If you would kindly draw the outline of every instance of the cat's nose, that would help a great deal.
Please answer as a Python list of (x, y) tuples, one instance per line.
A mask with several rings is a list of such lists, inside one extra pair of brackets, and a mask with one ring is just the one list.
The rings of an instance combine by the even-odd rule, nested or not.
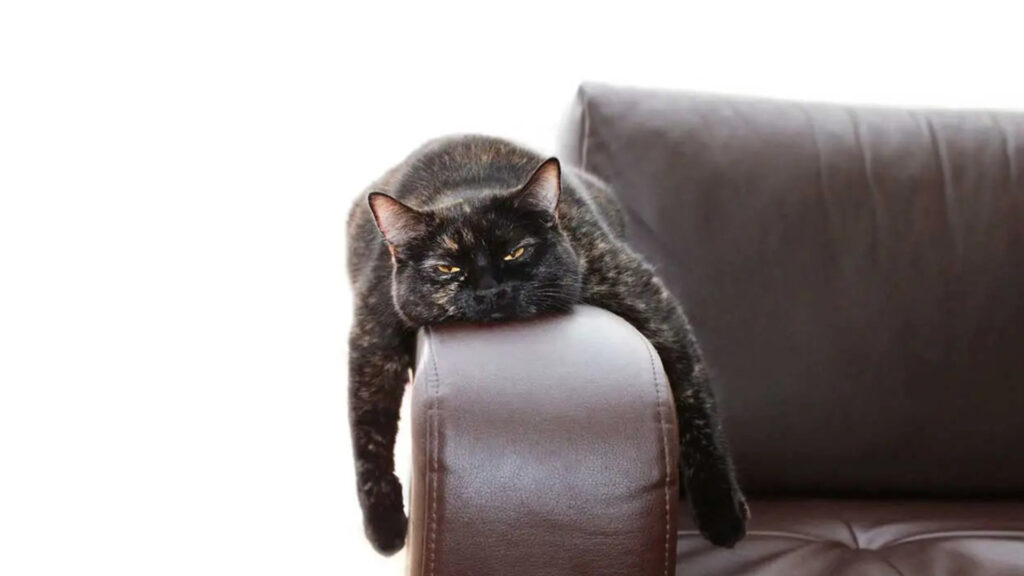
[(476, 288), (481, 292), (485, 292), (492, 291), (497, 288), (499, 284), (495, 278), (489, 274), (484, 274), (479, 278)]
[(502, 304), (508, 301), (510, 296), (510, 291), (504, 286), (499, 287), (487, 290), (481, 290), (476, 293), (473, 298), (475, 303), (479, 305), (492, 304)]

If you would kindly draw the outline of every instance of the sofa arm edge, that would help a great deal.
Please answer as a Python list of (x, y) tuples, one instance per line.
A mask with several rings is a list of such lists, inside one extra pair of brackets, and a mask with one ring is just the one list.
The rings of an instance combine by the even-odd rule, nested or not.
[(412, 392), (413, 461), (410, 505), (409, 574), (433, 575), (478, 573), (531, 575), (560, 573), (666, 575), (674, 572), (678, 494), (678, 432), (670, 389), (654, 348), (627, 322), (605, 310), (580, 305), (570, 314), (515, 323), (480, 326), (449, 326), (424, 329), (419, 336), (417, 369)]

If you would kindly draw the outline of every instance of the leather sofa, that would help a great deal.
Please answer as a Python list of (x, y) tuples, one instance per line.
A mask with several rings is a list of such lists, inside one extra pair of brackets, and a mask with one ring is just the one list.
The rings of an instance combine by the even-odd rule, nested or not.
[(1024, 115), (1004, 112), (896, 110), (584, 85), (578, 93), (559, 156), (611, 183), (627, 210), (630, 243), (649, 258), (686, 308), (711, 368), (725, 427), (752, 512), (747, 537), (733, 549), (716, 548), (701, 539), (678, 492), (676, 425), (663, 372), (648, 343), (628, 324), (607, 312), (582, 306), (570, 315), (501, 326), (436, 328), (422, 332), (412, 407), (414, 458), (410, 511), (409, 570), (415, 575), (901, 575), (905, 576), (1024, 575), (1024, 324)]

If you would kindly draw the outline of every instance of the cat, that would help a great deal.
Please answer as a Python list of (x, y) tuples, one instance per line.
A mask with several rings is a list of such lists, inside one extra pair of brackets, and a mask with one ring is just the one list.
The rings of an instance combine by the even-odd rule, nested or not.
[(367, 538), (380, 553), (391, 554), (403, 547), (407, 528), (400, 483), (394, 473), (393, 452), (404, 386), (414, 362), (416, 328), (452, 321), (493, 322), (568, 311), (578, 302), (602, 307), (626, 319), (651, 341), (661, 358), (674, 395), (680, 431), (680, 471), (691, 508), (703, 536), (715, 545), (731, 547), (743, 537), (749, 512), (721, 432), (706, 368), (683, 309), (654, 273), (653, 269), (624, 243), (624, 217), (611, 189), (597, 178), (505, 140), (471, 135), (441, 138), (425, 144), (372, 185), (367, 199), (355, 203), (348, 219), (348, 271), (355, 293), (355, 312), (350, 338), (350, 419), (359, 496)]

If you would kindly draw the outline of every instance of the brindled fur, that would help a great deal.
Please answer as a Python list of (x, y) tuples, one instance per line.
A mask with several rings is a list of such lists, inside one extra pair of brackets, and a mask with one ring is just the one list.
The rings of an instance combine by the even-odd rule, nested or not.
[(430, 141), (380, 178), (352, 208), (348, 222), (348, 269), (355, 296), (354, 322), (350, 336), (350, 417), (358, 490), (367, 537), (379, 552), (390, 554), (403, 547), (407, 526), (400, 481), (395, 477), (393, 452), (404, 386), (414, 361), (415, 332), (421, 326), (452, 321), (494, 322), (565, 311), (578, 302), (603, 307), (626, 319), (651, 341), (660, 356), (673, 391), (680, 431), (681, 475), (695, 519), (705, 537), (716, 545), (731, 547), (744, 536), (748, 510), (723, 439), (708, 378), (696, 340), (681, 307), (646, 262), (623, 242), (624, 220), (612, 191), (601, 180), (503, 140), (480, 136), (456, 136)]

